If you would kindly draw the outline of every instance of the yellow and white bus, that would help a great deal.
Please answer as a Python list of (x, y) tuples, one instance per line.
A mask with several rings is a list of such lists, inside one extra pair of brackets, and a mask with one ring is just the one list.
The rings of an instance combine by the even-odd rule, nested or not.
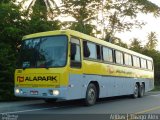
[(76, 31), (70, 30), (58, 30), (56, 31), (51, 31), (33, 34), (24, 36), (20, 52), (19, 63), (18, 67), (15, 72), (15, 86), (14, 90), (16, 96), (21, 97), (30, 97), (43, 98), (46, 102), (60, 100), (67, 100), (84, 99), (87, 106), (95, 104), (96, 100), (100, 98), (115, 96), (128, 95), (132, 95), (133, 98), (142, 97), (144, 93), (153, 89), (154, 87), (154, 75), (153, 62), (152, 58), (146, 56), (132, 51), (107, 42), (90, 36)]

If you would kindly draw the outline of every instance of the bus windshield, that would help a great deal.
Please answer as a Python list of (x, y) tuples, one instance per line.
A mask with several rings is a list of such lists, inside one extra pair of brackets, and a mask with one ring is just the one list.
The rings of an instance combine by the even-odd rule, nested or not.
[(19, 63), (20, 63), (19, 67), (22, 68), (41, 68), (58, 67), (62, 67), (66, 65), (67, 55), (67, 36), (62, 35), (60, 36), (54, 36), (42, 37), (30, 39), (24, 40), (22, 43), (21, 51), (20, 52)]

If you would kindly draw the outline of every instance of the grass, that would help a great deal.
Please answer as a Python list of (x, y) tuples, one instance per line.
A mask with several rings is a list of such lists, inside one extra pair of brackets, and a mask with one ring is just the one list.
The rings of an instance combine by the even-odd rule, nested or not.
[(160, 85), (157, 86), (156, 84), (155, 87), (152, 91), (160, 91)]

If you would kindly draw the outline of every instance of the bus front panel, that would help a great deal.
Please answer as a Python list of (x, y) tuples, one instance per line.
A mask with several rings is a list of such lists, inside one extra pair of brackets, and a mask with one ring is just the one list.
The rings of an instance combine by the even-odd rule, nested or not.
[(68, 83), (68, 66), (67, 68), (68, 60), (68, 39), (66, 35), (55, 35), (51, 36), (47, 36), (32, 38), (28, 38), (30, 39), (23, 40), (18, 61), (18, 69), (16, 69), (15, 74), (15, 96), (26, 97), (49, 98), (56, 98), (65, 99), (66, 97), (66, 91)]

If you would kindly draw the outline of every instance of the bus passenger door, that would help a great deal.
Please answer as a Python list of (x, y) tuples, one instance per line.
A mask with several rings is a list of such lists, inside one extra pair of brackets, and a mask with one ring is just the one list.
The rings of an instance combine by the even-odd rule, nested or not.
[(71, 36), (70, 45), (70, 63), (69, 78), (69, 84), (68, 93), (68, 97), (72, 99), (77, 99), (82, 98), (82, 78), (83, 80), (82, 71), (82, 62), (81, 51), (81, 47), (80, 40), (78, 38), (72, 37)]

